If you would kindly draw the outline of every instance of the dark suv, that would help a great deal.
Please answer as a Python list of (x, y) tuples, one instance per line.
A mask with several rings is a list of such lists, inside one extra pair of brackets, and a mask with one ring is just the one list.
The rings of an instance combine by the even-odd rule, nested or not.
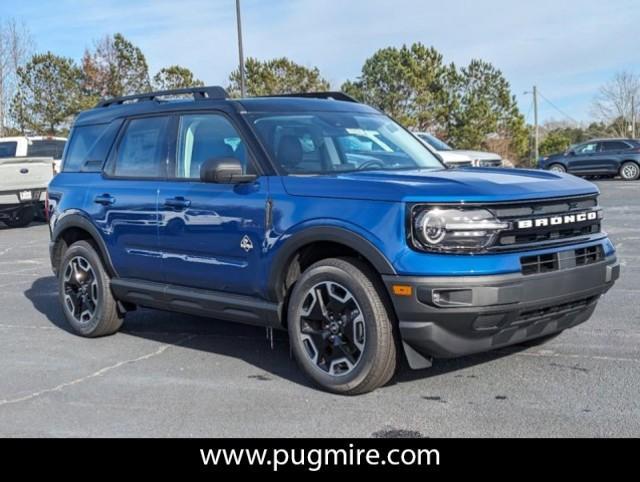
[(575, 146), (563, 153), (553, 154), (539, 159), (539, 168), (546, 169), (556, 172), (568, 172), (576, 175), (593, 176), (619, 176), (625, 180), (637, 180), (640, 176), (640, 141), (632, 139), (594, 139)]
[(453, 357), (525, 342), (538, 342), (589, 319), (600, 296), (611, 287), (620, 273), (614, 248), (601, 228), (602, 216), (596, 185), (573, 176), (536, 170), (496, 169), (447, 169), (418, 138), (380, 112), (338, 92), (231, 100), (221, 88), (210, 87), (111, 99), (78, 116), (65, 152), (62, 171), (49, 185), (51, 258), (66, 319), (77, 333), (91, 337), (112, 334), (120, 328), (125, 313), (139, 306), (182, 312), (288, 330), (292, 352), (306, 374), (324, 388), (341, 393), (363, 393), (390, 381), (402, 352), (412, 368), (428, 367), (433, 357)]

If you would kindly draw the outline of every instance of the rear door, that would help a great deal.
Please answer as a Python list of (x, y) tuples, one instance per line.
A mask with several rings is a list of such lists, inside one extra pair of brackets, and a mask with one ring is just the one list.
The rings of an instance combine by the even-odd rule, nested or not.
[(605, 141), (601, 142), (601, 151), (600, 155), (601, 159), (603, 172), (613, 175), (617, 174), (622, 161), (624, 160), (625, 153), (634, 147), (626, 141), (616, 140), (612, 140), (610, 141)]
[(99, 228), (108, 247), (113, 264), (120, 277), (162, 282), (162, 264), (158, 246), (158, 218), (157, 205), (159, 182), (166, 177), (170, 116), (149, 116), (129, 119), (124, 125), (106, 164), (102, 178), (90, 187), (86, 201), (87, 208), (94, 224)]
[(227, 184), (205, 183), (200, 181), (200, 167), (204, 161), (214, 158), (236, 158), (240, 160), (246, 173), (255, 173), (255, 166), (240, 134), (230, 119), (223, 113), (209, 113), (185, 114), (176, 119), (177, 139), (175, 153), (169, 164), (169, 179), (160, 186), (158, 204), (160, 216), (159, 233), (159, 248), (162, 253), (166, 282), (171, 284), (241, 294), (257, 294), (261, 285), (261, 259), (265, 237), (265, 217), (268, 192), (268, 178), (259, 176), (255, 182), (244, 184)]

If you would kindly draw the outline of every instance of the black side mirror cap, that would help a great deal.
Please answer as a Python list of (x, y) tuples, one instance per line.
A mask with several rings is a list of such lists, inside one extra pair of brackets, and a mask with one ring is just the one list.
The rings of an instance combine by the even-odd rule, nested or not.
[(243, 174), (243, 170), (241, 162), (235, 158), (214, 158), (206, 161), (201, 165), (200, 172), (200, 181), (208, 183), (231, 184), (236, 184), (252, 182), (258, 177), (253, 174)]

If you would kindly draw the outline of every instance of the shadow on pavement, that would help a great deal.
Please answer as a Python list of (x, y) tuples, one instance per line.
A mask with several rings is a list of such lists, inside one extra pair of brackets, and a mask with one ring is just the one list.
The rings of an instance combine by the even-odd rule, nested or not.
[[(314, 385), (305, 378), (290, 355), (287, 332), (274, 331), (274, 345), (272, 350), (264, 328), (234, 323), (177, 313), (142, 308), (127, 314), (121, 332), (127, 335), (202, 351), (242, 360), (258, 369), (249, 377), (269, 381), (269, 374), (309, 387)], [(411, 370), (403, 359), (398, 373), (390, 385), (429, 379), (487, 363), (526, 349), (524, 345), (450, 360), (436, 360), (431, 368), (422, 370)], [(43, 314), (56, 327), (67, 332), (73, 333), (67, 323), (58, 299), (56, 279), (52, 275), (35, 280), (24, 293), (38, 311)]]

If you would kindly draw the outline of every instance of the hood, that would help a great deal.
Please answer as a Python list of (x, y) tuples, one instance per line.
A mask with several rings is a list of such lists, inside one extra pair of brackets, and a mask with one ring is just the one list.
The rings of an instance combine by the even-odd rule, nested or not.
[(297, 176), (286, 176), (282, 178), (285, 190), (291, 195), (297, 196), (396, 202), (492, 202), (550, 198), (597, 193), (598, 189), (594, 184), (571, 175), (538, 170), (490, 168), (464, 168), (457, 169), (386, 171), (366, 171), (327, 175)]
[(469, 156), (462, 154), (458, 152), (450, 151), (437, 151), (437, 153), (442, 159), (446, 163), (451, 163), (453, 164), (458, 163), (462, 163), (469, 164), (473, 161)]
[(465, 150), (454, 150), (452, 152), (470, 157), (475, 160), (475, 159), (482, 160), (493, 160), (500, 159), (501, 161), (501, 156), (495, 153), (481, 151)]
[(556, 159), (560, 158), (565, 157), (565, 153), (563, 152), (559, 153), (554, 153), (544, 156), (540, 156), (540, 160)]

